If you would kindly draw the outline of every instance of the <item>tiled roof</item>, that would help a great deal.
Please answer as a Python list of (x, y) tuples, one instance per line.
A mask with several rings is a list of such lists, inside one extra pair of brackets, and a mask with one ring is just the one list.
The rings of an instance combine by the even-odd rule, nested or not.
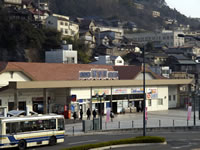
[[(104, 65), (84, 64), (70, 64), (50, 63), (37, 63), (17, 62), (0, 62), (0, 73), (1, 73), (9, 71), (18, 71), (22, 72), (34, 81), (53, 81), (74, 80), (79, 80), (79, 71), (89, 71), (92, 69), (106, 69), (109, 71), (118, 71), (119, 73), (119, 79), (123, 80), (134, 79), (138, 74), (138, 73), (142, 72), (141, 66), (116, 66)], [(161, 79), (164, 78), (152, 72), (148, 69), (146, 69), (146, 72), (151, 72), (152, 76), (156, 79)]]
[(16, 62), (0, 62), (0, 74), (1, 72), (12, 71), (20, 71), (22, 72), (28, 76), (33, 80), (40, 81), (48, 81), (67, 80), (78, 80), (79, 78), (79, 71), (89, 71), (92, 69), (108, 69), (108, 71), (114, 71), (112, 66), (105, 65), (101, 65), (83, 64), (69, 64), (49, 63), (34, 63)]
[[(142, 66), (130, 65), (132, 66), (113, 66), (114, 70), (117, 71), (118, 71), (119, 75), (119, 79), (122, 80), (132, 80), (136, 78), (139, 74), (143, 72), (143, 70)], [(155, 79), (164, 79), (164, 77), (157, 74), (151, 71), (150, 69), (146, 68), (145, 71), (146, 72), (150, 73)]]

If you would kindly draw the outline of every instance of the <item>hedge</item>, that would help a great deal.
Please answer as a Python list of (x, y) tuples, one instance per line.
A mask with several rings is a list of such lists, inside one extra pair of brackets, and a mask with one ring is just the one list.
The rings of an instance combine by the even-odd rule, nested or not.
[(61, 149), (64, 150), (89, 150), (89, 149), (102, 147), (115, 145), (128, 144), (145, 143), (162, 143), (166, 141), (165, 138), (161, 137), (147, 136), (143, 137), (145, 136), (141, 136), (139, 137), (131, 138), (118, 140), (105, 142), (97, 143), (93, 144), (89, 144), (85, 145), (77, 146), (69, 148)]

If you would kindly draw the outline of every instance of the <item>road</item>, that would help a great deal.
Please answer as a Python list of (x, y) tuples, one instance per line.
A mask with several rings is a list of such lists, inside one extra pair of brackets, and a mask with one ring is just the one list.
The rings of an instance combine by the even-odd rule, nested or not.
[[(200, 131), (196, 131), (190, 132), (192, 131), (188, 132), (163, 132), (151, 133), (147, 133), (147, 135), (152, 136), (160, 136), (165, 137), (167, 141), (167, 145), (162, 145), (154, 144), (156, 145), (140, 146), (128, 147), (122, 149), (124, 150), (130, 150), (134, 149), (141, 150), (158, 150), (156, 149), (169, 150), (195, 150), (199, 149), (200, 150)], [(141, 136), (142, 133), (138, 134), (139, 133), (134, 133), (131, 131), (127, 132), (103, 133), (95, 135), (75, 136), (66, 136), (65, 138), (65, 142), (61, 144), (58, 144), (54, 146), (47, 146), (28, 148), (31, 150), (46, 150), (46, 149), (50, 150), (61, 149), (66, 147), (70, 147), (74, 146), (87, 144), (92, 143), (96, 143), (106, 141), (121, 139), (132, 137)], [(113, 150), (119, 150), (123, 148), (117, 148)]]

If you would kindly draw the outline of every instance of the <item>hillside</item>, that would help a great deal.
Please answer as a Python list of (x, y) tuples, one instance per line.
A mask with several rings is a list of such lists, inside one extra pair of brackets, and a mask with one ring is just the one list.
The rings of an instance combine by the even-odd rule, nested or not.
[[(170, 9), (168, 5), (166, 4), (165, 0), (61, 0), (63, 1), (57, 0), (51, 0), (50, 3), (50, 8), (54, 14), (55, 13), (56, 13), (69, 16), (80, 17), (95, 17), (107, 19), (117, 19), (125, 21), (129, 20), (134, 22), (140, 27), (149, 30), (154, 30), (161, 27), (165, 26), (164, 23), (164, 18), (170, 18), (175, 19), (179, 22), (178, 23), (187, 25), (188, 24), (190, 25), (192, 29), (200, 29), (200, 22), (194, 19), (188, 18), (180, 13), (176, 10), (174, 10)], [(157, 18), (153, 18), (152, 15), (152, 11), (159, 11), (161, 16)], [(144, 7), (144, 9), (139, 9), (137, 8), (136, 3), (142, 4)]]

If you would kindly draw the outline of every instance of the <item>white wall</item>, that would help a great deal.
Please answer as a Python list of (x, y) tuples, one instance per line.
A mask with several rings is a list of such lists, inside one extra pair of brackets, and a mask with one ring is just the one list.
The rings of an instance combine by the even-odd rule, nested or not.
[[(146, 105), (148, 109), (146, 110), (149, 111), (155, 111), (164, 110), (168, 110), (168, 87), (166, 86), (159, 86), (157, 87), (146, 87), (148, 88), (157, 89), (158, 94), (158, 98), (156, 99), (151, 99), (151, 106), (148, 105), (148, 100), (149, 102), (148, 98), (146, 101)], [(158, 104), (159, 99), (162, 99), (163, 104), (161, 105)], [(146, 92), (147, 94), (147, 91)]]
[(80, 99), (90, 99), (91, 97), (91, 95), (90, 88), (74, 88), (72, 89), (71, 90), (71, 95), (76, 95), (77, 97), (75, 98)]
[(4, 72), (0, 74), (0, 87), (8, 85), (9, 81), (31, 81), (31, 79), (27, 77), (24, 73), (16, 71), (12, 71), (14, 72)]

